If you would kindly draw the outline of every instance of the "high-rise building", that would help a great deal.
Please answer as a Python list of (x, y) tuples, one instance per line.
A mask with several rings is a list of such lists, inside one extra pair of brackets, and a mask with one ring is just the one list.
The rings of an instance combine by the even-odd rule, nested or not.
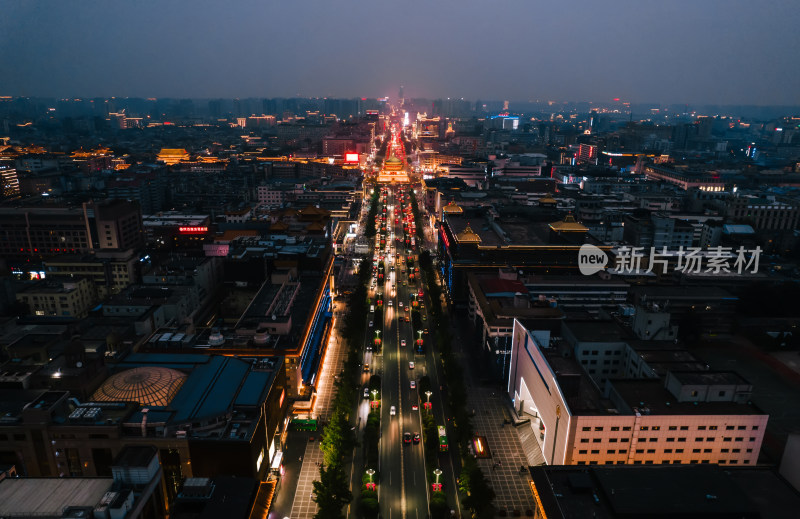
[(0, 196), (4, 197), (10, 197), (18, 195), (20, 191), (18, 178), (16, 170), (11, 164), (0, 164)]

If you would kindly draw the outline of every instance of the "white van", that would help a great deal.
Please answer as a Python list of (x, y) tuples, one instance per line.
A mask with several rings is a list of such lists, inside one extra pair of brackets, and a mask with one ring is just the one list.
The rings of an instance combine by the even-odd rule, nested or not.
[(375, 309), (375, 305), (371, 305), (370, 308), (370, 313), (374, 313)]

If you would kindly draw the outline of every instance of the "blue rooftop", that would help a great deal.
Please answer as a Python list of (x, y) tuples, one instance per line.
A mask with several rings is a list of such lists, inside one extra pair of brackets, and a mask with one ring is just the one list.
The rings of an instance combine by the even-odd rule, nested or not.
[(236, 406), (257, 406), (266, 399), (267, 395), (272, 384), (276, 373), (275, 371), (251, 371), (248, 375), (234, 403)]

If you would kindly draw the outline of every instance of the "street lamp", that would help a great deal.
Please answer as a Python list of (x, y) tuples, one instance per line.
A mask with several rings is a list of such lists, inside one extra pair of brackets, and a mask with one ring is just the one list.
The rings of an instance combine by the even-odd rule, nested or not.
[(378, 392), (376, 389), (373, 389), (371, 392), (373, 397), (373, 401), (376, 400), (376, 396)]
[(373, 477), (375, 473), (375, 470), (370, 468), (366, 470), (367, 475), (370, 477), (370, 482), (373, 482)]
[(433, 393), (429, 390), (425, 392), (427, 399), (427, 403), (426, 407), (428, 410), (429, 415), (430, 413), (431, 406), (430, 403), (430, 398), (432, 394)]
[(438, 468), (433, 471), (436, 477), (436, 484), (438, 484), (440, 475), (442, 475), (443, 471), (440, 469)]

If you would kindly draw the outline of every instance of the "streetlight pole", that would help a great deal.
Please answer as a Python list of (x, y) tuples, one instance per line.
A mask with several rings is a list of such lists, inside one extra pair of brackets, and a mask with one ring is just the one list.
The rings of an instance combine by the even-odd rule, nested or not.
[(440, 483), (439, 482), (439, 478), (442, 474), (444, 472), (440, 469), (438, 468), (433, 471), (435, 476), (436, 476), (436, 484)]
[(431, 409), (430, 402), (430, 398), (432, 394), (433, 393), (429, 390), (425, 392), (427, 399), (427, 405), (426, 405), (428, 412), (429, 415), (430, 413), (430, 407)]

